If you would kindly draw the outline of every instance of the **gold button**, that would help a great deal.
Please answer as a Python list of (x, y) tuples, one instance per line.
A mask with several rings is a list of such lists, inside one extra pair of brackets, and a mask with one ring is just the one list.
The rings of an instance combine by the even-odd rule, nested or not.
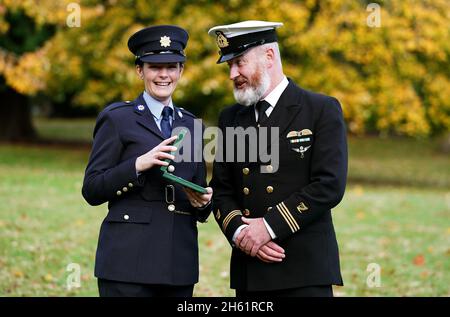
[(244, 175), (248, 175), (250, 171), (249, 168), (243, 168), (243, 173)]
[(127, 192), (128, 190), (128, 188), (127, 187), (123, 187), (122, 190), (123, 192)]
[(119, 189), (116, 193), (117, 196), (120, 196), (122, 193)]
[(172, 212), (175, 210), (175, 205), (171, 204), (169, 205), (168, 206), (168, 210)]
[(245, 187), (243, 189), (243, 193), (246, 195), (248, 195), (250, 191), (249, 188)]
[(126, 214), (122, 217), (126, 220), (128, 220), (129, 219), (129, 215)]
[(266, 168), (266, 170), (268, 173), (272, 173), (273, 169), (273, 166), (271, 165), (267, 165)]
[(248, 209), (244, 209), (244, 214), (245, 216), (249, 216), (250, 215), (250, 211)]
[(267, 210), (268, 213), (272, 208), (273, 207), (268, 207)]
[(131, 188), (133, 187), (133, 184), (132, 183), (128, 183), (128, 187)]
[(268, 192), (266, 193), (270, 193), (269, 194), (273, 192), (274, 188), (271, 186), (267, 186), (266, 191)]

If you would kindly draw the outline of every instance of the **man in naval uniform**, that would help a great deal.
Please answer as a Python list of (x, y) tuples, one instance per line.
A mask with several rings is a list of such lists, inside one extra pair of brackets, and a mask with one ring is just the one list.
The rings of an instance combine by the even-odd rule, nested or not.
[(132, 102), (119, 102), (108, 106), (99, 114), (94, 131), (93, 146), (85, 174), (82, 192), (84, 198), (90, 205), (99, 205), (107, 201), (109, 211), (101, 226), (96, 256), (95, 269), (100, 296), (135, 296), (156, 297), (167, 296), (192, 297), (194, 284), (198, 282), (199, 266), (198, 260), (197, 221), (204, 222), (210, 213), (212, 190), (208, 188), (208, 194), (198, 194), (177, 184), (173, 184), (162, 177), (161, 166), (168, 166), (166, 159), (175, 160), (171, 152), (177, 150), (172, 144), (178, 136), (171, 136), (173, 128), (185, 127), (190, 131), (191, 142), (184, 140), (183, 147), (191, 147), (191, 159), (177, 163), (173, 162), (168, 167), (169, 172), (202, 186), (206, 186), (206, 168), (203, 160), (194, 160), (195, 151), (202, 146), (202, 136), (194, 135), (194, 115), (184, 109), (176, 107), (172, 101), (172, 95), (183, 70), (185, 59), (184, 49), (188, 40), (188, 33), (180, 27), (169, 25), (159, 25), (143, 29), (132, 35), (128, 42), (129, 49), (136, 57), (136, 72), (144, 84), (145, 90)]
[[(212, 182), (215, 219), (233, 248), (230, 269), (231, 288), (236, 289), (236, 296), (333, 296), (332, 285), (343, 285), (340, 269), (338, 246), (332, 220), (331, 211), (342, 199), (346, 185), (347, 167), (346, 130), (340, 104), (335, 98), (305, 90), (284, 75), (277, 40), (276, 30), (282, 23), (259, 21), (247, 21), (210, 28), (209, 34), (215, 37), (220, 50), (219, 64), (227, 62), (237, 104), (227, 107), (221, 112), (218, 125), (225, 138), (214, 163)], [(263, 138), (262, 129), (266, 128), (271, 136), (270, 128), (276, 128), (278, 132), (274, 142), (266, 140), (265, 154), (278, 150), (276, 164), (260, 159), (250, 160), (251, 154), (245, 153), (243, 162), (226, 160), (230, 157), (236, 157), (236, 142), (227, 139), (226, 128), (256, 129), (258, 138)], [(247, 146), (256, 143), (261, 147), (261, 139), (255, 141), (245, 135)]]

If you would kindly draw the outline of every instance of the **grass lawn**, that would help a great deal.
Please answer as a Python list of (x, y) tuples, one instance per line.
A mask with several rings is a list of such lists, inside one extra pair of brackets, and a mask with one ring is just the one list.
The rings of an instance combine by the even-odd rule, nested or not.
[[(340, 248), (342, 270), (345, 286), (334, 289), (337, 296), (450, 296), (450, 166), (448, 157), (435, 154), (433, 142), (405, 140), (350, 139), (350, 179), (358, 180), (348, 186), (343, 202), (334, 211), (334, 220)], [(85, 149), (78, 149), (1, 144), (0, 149), (0, 265), (0, 296), (97, 296), (96, 280), (93, 276), (94, 258), (100, 224), (106, 214), (106, 206), (92, 207), (85, 203), (80, 193), (84, 170), (89, 152)], [(199, 225), (200, 249), (200, 280), (195, 289), (195, 296), (234, 296), (228, 286), (230, 248), (211, 216), (209, 223)], [(66, 270), (70, 263), (79, 263), (81, 271), (81, 287), (68, 290), (65, 283), (71, 273)], [(381, 287), (368, 287), (366, 281), (370, 273), (366, 269), (370, 263), (376, 263), (381, 269)]]
[(95, 119), (88, 118), (84, 119), (55, 119), (39, 118), (39, 117), (34, 119), (34, 124), (41, 138), (46, 139), (58, 140), (65, 141), (81, 141), (90, 142), (92, 139), (93, 131), (95, 124)]

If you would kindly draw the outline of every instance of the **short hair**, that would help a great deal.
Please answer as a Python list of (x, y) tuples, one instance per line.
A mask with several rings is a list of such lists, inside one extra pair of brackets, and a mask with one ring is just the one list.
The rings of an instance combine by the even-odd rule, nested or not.
[(272, 43), (267, 43), (260, 46), (259, 47), (260, 50), (262, 51), (266, 49), (270, 48), (274, 51), (275, 57), (275, 61), (281, 69), (282, 66), (281, 57), (279, 46), (277, 42), (270, 42)]
[(136, 59), (135, 60), (135, 65), (137, 65), (141, 67), (142, 68), (144, 63), (138, 58)]

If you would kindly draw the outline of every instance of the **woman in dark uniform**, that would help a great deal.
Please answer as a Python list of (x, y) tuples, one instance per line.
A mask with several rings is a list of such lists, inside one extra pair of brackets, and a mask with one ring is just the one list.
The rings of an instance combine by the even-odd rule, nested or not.
[(146, 89), (134, 101), (120, 102), (109, 105), (99, 114), (94, 131), (93, 147), (85, 173), (82, 195), (90, 205), (99, 205), (107, 201), (109, 211), (101, 226), (96, 257), (95, 272), (98, 282), (100, 296), (192, 296), (194, 284), (198, 282), (198, 258), (197, 221), (204, 222), (210, 213), (212, 191), (209, 187), (206, 194), (201, 194), (173, 183), (162, 177), (161, 166), (169, 165), (165, 160), (175, 158), (169, 153), (177, 149), (172, 144), (178, 136), (171, 136), (173, 129), (182, 127), (189, 130), (191, 136), (183, 141), (183, 149), (191, 145), (191, 158), (178, 163), (170, 162), (169, 171), (176, 175), (201, 186), (206, 187), (206, 170), (203, 158), (194, 160), (194, 152), (202, 149), (202, 136), (194, 135), (194, 124), (202, 124), (190, 113), (173, 105), (172, 95), (182, 74), (185, 60), (184, 50), (188, 40), (188, 33), (178, 26), (161, 25), (146, 28), (132, 35), (128, 42), (129, 49), (136, 57), (136, 70)]

